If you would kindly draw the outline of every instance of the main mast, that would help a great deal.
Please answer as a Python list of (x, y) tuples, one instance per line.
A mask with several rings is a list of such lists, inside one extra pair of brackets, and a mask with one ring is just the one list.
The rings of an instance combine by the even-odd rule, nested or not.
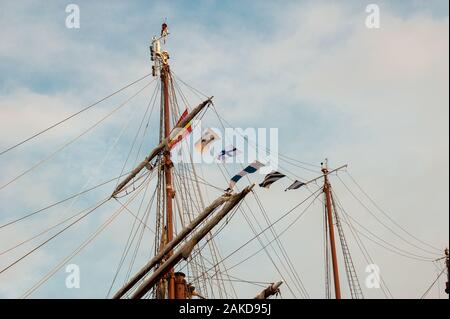
[[(170, 152), (167, 148), (162, 155), (164, 160), (163, 165), (165, 180), (166, 217), (166, 230), (167, 242), (171, 242), (173, 239), (173, 202), (174, 192), (172, 182), (172, 169), (173, 165), (171, 158)], [(168, 62), (169, 57), (168, 52), (162, 52), (161, 67), (161, 71), (160, 75), (162, 88), (163, 97), (164, 137), (169, 140), (171, 130), (170, 123), (170, 103), (169, 94), (170, 72), (170, 68)], [(175, 299), (175, 280), (173, 267), (168, 271), (168, 299)], [(164, 22), (162, 26), (161, 37), (167, 35), (167, 26)], [(172, 251), (170, 251), (167, 257), (172, 256)]]
[[(164, 161), (163, 165), (165, 178), (165, 187), (166, 209), (166, 234), (168, 243), (173, 240), (173, 201), (174, 194), (172, 182), (172, 168), (173, 164), (171, 160), (170, 151), (166, 150), (163, 155)], [(169, 84), (169, 64), (163, 64), (161, 71), (161, 81), (163, 90), (164, 112), (164, 134), (166, 139), (168, 139), (170, 135), (170, 119)], [(169, 274), (168, 297), (170, 299), (175, 299), (175, 282), (173, 269), (170, 269)], [(170, 257), (172, 252), (167, 256)]]
[[(115, 294), (114, 298), (122, 298), (145, 276), (154, 268), (159, 273), (155, 292), (156, 298), (181, 299), (189, 298), (194, 294), (199, 296), (194, 287), (188, 284), (183, 273), (174, 273), (174, 267), (179, 260), (180, 256), (187, 260), (189, 255), (174, 255), (174, 247), (187, 237), (200, 222), (212, 213), (219, 206), (230, 200), (229, 196), (219, 198), (201, 214), (202, 218), (187, 226), (174, 239), (174, 223), (173, 200), (175, 196), (172, 174), (173, 164), (171, 160), (170, 145), (187, 126), (198, 114), (212, 103), (212, 97), (205, 100), (180, 119), (175, 126), (171, 129), (171, 96), (169, 92), (173, 92), (172, 77), (168, 61), (169, 55), (167, 51), (161, 50), (161, 40), (165, 43), (165, 39), (168, 34), (167, 25), (163, 23), (160, 38), (153, 37), (150, 49), (151, 61), (153, 61), (152, 73), (155, 77), (159, 75), (161, 83), (161, 131), (159, 144), (118, 184), (110, 197), (114, 198), (125, 191), (131, 181), (145, 169), (152, 171), (159, 168), (158, 183), (162, 196), (158, 196), (158, 202), (161, 198), (161, 209), (158, 218), (163, 226), (158, 228), (157, 235), (160, 239), (155, 257)], [(233, 208), (241, 198), (240, 196), (225, 212), (227, 213)], [(249, 191), (241, 193), (245, 196)], [(170, 259), (173, 263), (167, 263)]]
[[(162, 97), (163, 133), (162, 139), (169, 140), (171, 131), (170, 118), (170, 94), (169, 96), (170, 78), (169, 55), (167, 51), (161, 51), (160, 41), (163, 40), (165, 43), (165, 38), (168, 34), (167, 29), (167, 23), (162, 23), (161, 37), (157, 39), (153, 39), (151, 48), (151, 59), (155, 62), (153, 66), (153, 74), (155, 77), (159, 68), (161, 84), (163, 99)], [(163, 152), (163, 162), (162, 168), (164, 172), (165, 224), (165, 237), (167, 243), (171, 242), (173, 238), (174, 221), (173, 220), (173, 199), (175, 194), (173, 189), (172, 176), (172, 169), (173, 165), (171, 158), (170, 150), (166, 147)], [(170, 268), (167, 274), (168, 285), (167, 294), (168, 299), (175, 299), (175, 277), (173, 268)], [(170, 258), (173, 253), (171, 249), (165, 257)]]

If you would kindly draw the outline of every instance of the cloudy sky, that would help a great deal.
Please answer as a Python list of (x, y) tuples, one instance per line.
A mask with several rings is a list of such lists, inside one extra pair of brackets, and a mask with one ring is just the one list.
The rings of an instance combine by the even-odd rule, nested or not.
[[(167, 19), (171, 34), (166, 47), (171, 55), (171, 68), (179, 78), (214, 98), (216, 108), (225, 119), (237, 127), (279, 128), (279, 152), (297, 160), (317, 165), (327, 157), (332, 168), (348, 162), (348, 171), (332, 177), (333, 187), (348, 215), (383, 240), (377, 244), (365, 237), (361, 238), (393, 296), (397, 298), (420, 298), (442, 269), (442, 263), (420, 260), (439, 258), (449, 239), (448, 58), (448, 1), (440, 1), (262, 1), (160, 1), (108, 2), (74, 1), (80, 7), (80, 29), (69, 29), (65, 27), (67, 1), (16, 1), (2, 0), (0, 4), (0, 151), (150, 72), (148, 45), (152, 36), (159, 33), (161, 22)], [(120, 174), (138, 125), (156, 85), (148, 79), (70, 121), (15, 149), (0, 156), (0, 225)], [(101, 210), (0, 275), (0, 297), (18, 298), (62, 261), (62, 267), (30, 297), (101, 298), (106, 296), (134, 218), (125, 212), (69, 263), (80, 265), (81, 285), (80, 289), (66, 289), (65, 259), (118, 208), (117, 203), (108, 203)], [(282, 236), (281, 240), (310, 296), (324, 298), (322, 203), (316, 201), (308, 213)], [(8, 249), (80, 210), (95, 204), (112, 190), (110, 185), (11, 227), (0, 228), (0, 265), (2, 269), (50, 236), (52, 231), (4, 254)], [(255, 190), (273, 221), (311, 194), (306, 190), (284, 193), (285, 180), (267, 190)], [(236, 277), (261, 282), (275, 282), (281, 278), (266, 255), (261, 253), (230, 272)], [(219, 237), (221, 253), (225, 256), (254, 235), (242, 216), (236, 214)], [(367, 289), (364, 284), (367, 262), (349, 233), (347, 239), (365, 295), (371, 298), (384, 298), (381, 289)], [(53, 156), (53, 152), (87, 129), (142, 87), (143, 91), (130, 104)], [(366, 27), (366, 5), (376, 3), (380, 9), (380, 28), (370, 29)], [(152, 234), (147, 232), (143, 240), (148, 243), (138, 255), (134, 270), (144, 263), (152, 249)], [(207, 164), (201, 168), (213, 185), (226, 186), (226, 181)], [(316, 173), (284, 163), (292, 178), (312, 178)], [(254, 243), (226, 262), (228, 266), (238, 262), (262, 246)], [(240, 297), (252, 296), (260, 290), (259, 286), (237, 283)], [(156, 126), (152, 126), (143, 147), (142, 156), (155, 144), (158, 134)], [(441, 279), (426, 297), (444, 298)], [(301, 209), (275, 228), (279, 233), (301, 213)], [(353, 182), (351, 175), (374, 202), (369, 200)], [(8, 183), (37, 164), (36, 168), (13, 182)], [(388, 250), (379, 244), (394, 245), (399, 251)], [(295, 296), (286, 288), (281, 293), (287, 298)], [(219, 194), (208, 189), (209, 200)], [(254, 176), (251, 181), (260, 182), (261, 176)]]

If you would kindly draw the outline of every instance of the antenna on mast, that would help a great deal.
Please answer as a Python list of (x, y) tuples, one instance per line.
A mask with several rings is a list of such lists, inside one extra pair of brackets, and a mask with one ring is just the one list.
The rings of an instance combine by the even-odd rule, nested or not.
[(162, 22), (161, 36), (163, 39), (164, 45), (165, 43), (165, 37), (169, 34), (168, 31), (168, 26), (166, 22), (167, 18), (165, 18), (163, 24)]
[(163, 65), (167, 65), (168, 63), (169, 55), (167, 51), (161, 51), (161, 39), (165, 45), (166, 41), (166, 38), (169, 34), (168, 30), (168, 26), (165, 20), (162, 24), (160, 37), (153, 36), (150, 47), (150, 58), (153, 63), (152, 68), (152, 75), (156, 77), (159, 73)]

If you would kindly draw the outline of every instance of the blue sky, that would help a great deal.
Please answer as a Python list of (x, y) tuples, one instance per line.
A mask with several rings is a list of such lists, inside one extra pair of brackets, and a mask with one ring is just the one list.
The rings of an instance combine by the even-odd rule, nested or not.
[[(440, 247), (448, 244), (448, 1), (377, 1), (381, 11), (381, 29), (369, 30), (364, 26), (366, 2), (286, 1), (277, 3), (262, 1), (174, 1), (98, 2), (80, 1), (81, 29), (65, 29), (65, 2), (10, 1), (0, 3), (0, 104), (1, 150), (149, 72), (148, 44), (152, 35), (159, 32), (161, 23), (166, 17), (171, 33), (167, 48), (171, 54), (171, 67), (181, 79), (215, 98), (216, 107), (227, 120), (237, 127), (278, 127), (280, 139), (280, 153), (317, 165), (327, 156), (332, 166), (349, 163), (351, 173), (392, 217), (417, 236)], [(91, 185), (118, 174), (135, 134), (133, 123), (139, 120), (153, 91), (153, 84), (125, 108), (87, 136), (57, 155), (37, 170), (0, 191), (1, 222), (75, 193), (89, 180)], [(121, 225), (130, 225), (133, 218), (122, 216), (122, 220), (75, 260), (82, 268), (83, 288), (70, 291), (63, 286), (65, 274), (63, 270), (33, 295), (37, 297), (104, 297), (123, 246)], [(1, 157), (1, 185), (37, 162), (95, 122), (142, 86), (138, 86), (39, 138)], [(23, 261), (18, 269), (29, 273), (28, 278), (16, 278), (13, 271), (0, 275), (0, 297), (18, 297), (100, 224), (116, 207), (111, 204), (85, 224), (51, 244), (35, 257)], [(317, 211), (282, 239), (312, 296), (322, 297), (324, 289), (317, 287), (323, 274), (316, 269), (320, 261), (320, 243), (298, 249), (297, 242), (320, 242), (320, 204)], [(430, 283), (435, 273), (434, 264), (414, 263), (373, 246), (372, 251), (391, 283), (390, 287), (396, 297), (415, 298)], [(23, 225), (15, 232), (0, 232), (3, 247), (34, 234), (35, 224), (50, 225), (61, 215), (66, 216), (93, 203), (111, 190), (107, 187), (76, 202), (62, 213), (57, 210)], [(416, 252), (366, 215), (336, 178), (336, 191), (340, 193), (348, 211), (352, 211), (380, 236)], [(290, 208), (308, 193), (285, 194), (281, 188), (261, 194), (270, 213), (278, 217), (280, 196), (286, 196), (282, 211)], [(231, 251), (251, 234), (238, 215), (230, 233), (224, 233), (224, 252)], [(276, 272), (262, 255), (255, 263), (268, 265), (256, 280), (277, 280)], [(410, 282), (402, 270), (408, 267), (420, 275), (418, 282)], [(151, 130), (141, 156), (152, 146), (158, 135)], [(124, 133), (101, 166), (104, 156), (123, 127)], [(207, 175), (219, 185), (224, 184), (210, 167), (204, 167)], [(252, 269), (250, 264), (236, 271), (236, 276), (248, 276)], [(256, 287), (241, 288), (243, 296), (252, 295)], [(309, 171), (296, 170), (299, 176), (313, 177)], [(318, 258), (310, 266), (302, 262), (308, 258)], [(370, 297), (382, 297), (379, 292), (367, 291)], [(360, 262), (358, 271), (364, 276), (364, 262)], [(96, 257), (98, 250), (106, 254), (100, 261)], [(12, 260), (27, 249), (8, 256)], [(145, 262), (144, 251), (137, 262)]]

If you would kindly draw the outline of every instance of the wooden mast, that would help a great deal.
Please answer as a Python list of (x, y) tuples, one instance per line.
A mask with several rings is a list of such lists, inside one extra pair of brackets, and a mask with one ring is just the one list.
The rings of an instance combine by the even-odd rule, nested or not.
[[(164, 231), (165, 243), (162, 243), (158, 256), (163, 252), (167, 260), (173, 255), (173, 246), (174, 240), (173, 199), (175, 195), (172, 180), (172, 172), (173, 164), (171, 160), (171, 154), (168, 146), (171, 139), (171, 134), (173, 130), (182, 129), (200, 112), (206, 107), (210, 106), (213, 97), (209, 98), (198, 105), (173, 128), (170, 127), (170, 91), (171, 81), (170, 68), (168, 63), (169, 55), (167, 51), (162, 51), (160, 43), (161, 39), (165, 42), (165, 38), (168, 34), (167, 29), (165, 22), (162, 27), (161, 36), (160, 38), (153, 37), (150, 49), (151, 61), (153, 61), (152, 72), (153, 76), (157, 76), (159, 70), (162, 89), (161, 93), (162, 97), (162, 115), (163, 119), (162, 128), (163, 132), (160, 142), (141, 163), (130, 172), (126, 178), (120, 182), (112, 193), (111, 198), (115, 197), (124, 190), (128, 183), (132, 180), (146, 167), (151, 172), (155, 167), (151, 162), (156, 156), (162, 153), (162, 168), (164, 176), (164, 181), (165, 213), (165, 223)], [(167, 297), (170, 299), (186, 299), (186, 294), (180, 289), (176, 289), (174, 272), (173, 267), (170, 267), (161, 279), (167, 280)], [(227, 199), (222, 197), (214, 202), (215, 206), (206, 210), (204, 218), (215, 209), (217, 205), (223, 203)], [(129, 286), (125, 286), (114, 296), (119, 298), (128, 290)], [(177, 291), (182, 291), (180, 292), (177, 297)], [(135, 283), (128, 283), (131, 285)]]
[(199, 214), (186, 226), (179, 232), (173, 240), (169, 242), (146, 264), (121, 288), (117, 291), (113, 298), (117, 299), (122, 297), (147, 274), (156, 266), (161, 263), (162, 259), (179, 244), (189, 235), (194, 231), (194, 229), (207, 219), (217, 208), (226, 202), (231, 198), (231, 194), (223, 194), (214, 201)]
[[(239, 193), (231, 195), (229, 199), (217, 214), (205, 223), (196, 233), (192, 235), (190, 239), (179, 248), (153, 272), (151, 276), (142, 281), (139, 286), (135, 289), (131, 295), (132, 299), (142, 298), (160, 279), (168, 273), (169, 269), (172, 269), (182, 259), (187, 260), (191, 254), (193, 249), (222, 219), (226, 217), (229, 212), (233, 210), (246, 195), (253, 189), (254, 184), (247, 187)], [(185, 295), (182, 289), (180, 291), (181, 295)]]
[(325, 195), (328, 226), (331, 251), (332, 258), (333, 274), (334, 281), (335, 295), (336, 299), (341, 299), (341, 293), (339, 275), (337, 257), (336, 248), (336, 244), (334, 232), (333, 218), (333, 214), (331, 198), (331, 186), (328, 179), (328, 169), (327, 163), (321, 168), (324, 176), (324, 182), (323, 191)]
[[(173, 164), (171, 160), (170, 150), (165, 150), (163, 155), (164, 163), (163, 167), (164, 171), (165, 181), (166, 215), (166, 222), (167, 242), (171, 242), (173, 239), (173, 201), (174, 194), (172, 182), (172, 168)], [(171, 130), (170, 125), (170, 110), (169, 87), (170, 80), (168, 59), (163, 59), (163, 63), (161, 67), (161, 73), (160, 78), (161, 78), (163, 98), (164, 134), (165, 139), (169, 139)], [(168, 273), (168, 299), (175, 299), (175, 281), (173, 268), (171, 268)], [(172, 251), (169, 251), (168, 257), (172, 256)]]

